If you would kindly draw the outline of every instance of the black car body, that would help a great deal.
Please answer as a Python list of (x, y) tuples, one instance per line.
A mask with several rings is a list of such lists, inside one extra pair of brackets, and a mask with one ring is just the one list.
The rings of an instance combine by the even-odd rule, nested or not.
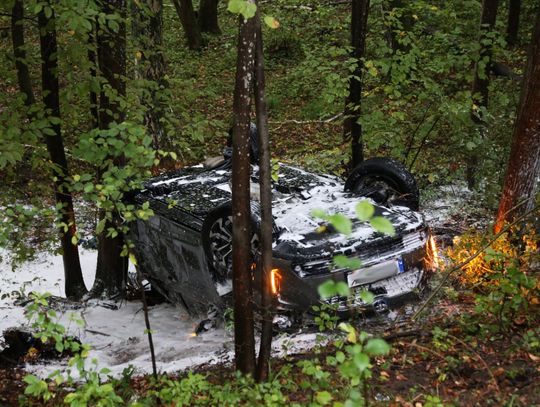
[[(375, 294), (374, 309), (384, 311), (393, 300), (416, 290), (424, 282), (433, 266), (435, 248), (422, 215), (402, 204), (414, 207), (418, 205), (417, 195), (406, 201), (400, 200), (404, 193), (394, 179), (403, 175), (404, 169), (393, 160), (384, 160), (382, 173), (370, 170), (369, 159), (363, 170), (355, 171), (345, 183), (336, 177), (315, 174), (284, 164), (279, 165), (277, 182), (273, 183), (273, 206), (274, 228), (272, 287), (277, 309), (304, 311), (319, 303), (318, 286), (328, 279), (347, 282), (353, 294), (350, 298), (338, 297), (326, 300), (344, 311), (365, 306), (357, 293), (366, 289)], [(230, 290), (232, 223), (230, 181), (231, 173), (226, 162), (209, 169), (201, 165), (187, 168), (151, 179), (135, 198), (137, 203), (149, 202), (156, 215), (146, 221), (138, 220), (131, 230), (139, 265), (154, 287), (171, 301), (183, 305), (193, 314), (205, 312), (210, 304), (220, 305), (223, 294)], [(374, 198), (375, 214), (391, 220), (396, 232), (394, 236), (383, 235), (364, 222), (354, 221), (352, 234), (348, 236), (338, 233), (330, 227), (321, 228), (322, 221), (311, 216), (312, 209), (322, 209), (330, 213), (340, 213), (355, 219), (355, 205), (367, 196)], [(335, 269), (332, 259), (339, 253), (362, 260), (362, 266), (359, 270)], [(258, 226), (258, 169), (255, 165), (252, 169), (252, 218), (255, 231)], [(251, 251), (257, 253), (258, 237), (254, 232)], [(260, 278), (254, 254), (254, 283)], [(418, 194), (415, 183), (406, 193)], [(384, 176), (390, 165), (392, 176)], [(412, 182), (408, 173), (405, 184)], [(392, 190), (392, 199), (389, 198), (388, 189)]]

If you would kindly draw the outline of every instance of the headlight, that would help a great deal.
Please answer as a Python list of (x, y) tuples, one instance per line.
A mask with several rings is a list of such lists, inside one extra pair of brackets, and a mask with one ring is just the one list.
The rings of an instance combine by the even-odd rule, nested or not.
[(440, 260), (436, 243), (434, 236), (431, 234), (426, 244), (426, 260), (427, 266), (433, 270), (440, 268)]
[(276, 295), (279, 293), (280, 289), (281, 280), (281, 276), (279, 272), (279, 269), (275, 268), (271, 270), (270, 277), (270, 286), (272, 294)]

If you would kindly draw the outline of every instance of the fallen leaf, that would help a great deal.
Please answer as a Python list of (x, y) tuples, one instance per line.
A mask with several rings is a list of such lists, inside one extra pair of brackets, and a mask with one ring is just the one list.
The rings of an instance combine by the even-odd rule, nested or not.
[(501, 367), (498, 368), (494, 371), (493, 372), (494, 376), (497, 377), (498, 377), (504, 374), (505, 373), (505, 369)]
[(407, 377), (399, 373), (396, 374), (396, 379), (400, 381), (407, 381), (408, 379)]
[(540, 361), (540, 357), (536, 356), (531, 353), (528, 353), (529, 358), (533, 361), (536, 362)]

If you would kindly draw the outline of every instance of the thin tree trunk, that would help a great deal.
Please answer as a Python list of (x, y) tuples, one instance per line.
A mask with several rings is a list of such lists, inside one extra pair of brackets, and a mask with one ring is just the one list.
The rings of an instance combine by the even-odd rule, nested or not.
[(507, 44), (511, 47), (515, 46), (518, 40), (519, 26), (520, 18), (521, 0), (509, 0), (509, 6), (507, 28), (506, 36)]
[[(96, 47), (96, 43), (97, 21), (92, 26), (92, 28), (88, 34), (88, 48), (87, 55), (90, 65), (90, 72), (91, 80), (93, 84), (97, 83), (97, 64)], [(99, 128), (98, 94), (94, 91), (92, 86), (90, 90), (90, 111), (92, 119), (92, 128)]]
[[(410, 13), (405, 14), (403, 10), (408, 3), (408, 1), (404, 0), (389, 0), (389, 10), (392, 11), (399, 10), (398, 13), (400, 13), (399, 22), (397, 25), (390, 25), (388, 29), (388, 35), (387, 33), (388, 42), (390, 47), (394, 53), (398, 50), (405, 52), (410, 48), (410, 46), (402, 45), (398, 39), (399, 37), (398, 32), (403, 31), (407, 32), (411, 29), (415, 21)], [(353, 1), (353, 8), (354, 6), (354, 0)]]
[(233, 106), (234, 117), (233, 138), (232, 183), (233, 237), (233, 284), (235, 331), (235, 349), (236, 367), (241, 373), (255, 375), (255, 350), (252, 289), (251, 284), (251, 219), (250, 196), (250, 150), (249, 139), (251, 97), (254, 62), (254, 56), (256, 35), (254, 18), (246, 20), (240, 15), (236, 75)]
[(495, 229), (497, 233), (501, 230), (505, 221), (510, 221), (528, 212), (534, 208), (540, 170), (540, 9), (537, 15), (533, 36), (531, 42), (517, 116), (514, 128), (511, 148), (507, 171), (500, 201)]
[[(126, 30), (125, 26), (126, 8), (125, 0), (109, 0), (103, 3), (103, 13), (107, 15), (116, 14), (120, 15), (119, 28), (115, 33), (104, 27), (97, 34), (98, 61), (102, 76), (116, 95), (112, 96), (109, 92), (101, 91), (99, 103), (99, 123), (100, 129), (106, 130), (115, 122), (119, 123), (123, 121), (125, 114), (120, 102), (126, 95), (125, 77), (126, 73)], [(106, 221), (104, 231), (98, 237), (98, 256), (95, 282), (91, 292), (93, 296), (101, 295), (114, 296), (123, 292), (127, 275), (127, 256), (121, 257), (124, 241), (121, 233), (114, 237), (107, 236), (107, 229), (112, 228), (117, 229), (122, 222), (117, 212), (113, 212), (111, 218)], [(114, 165), (124, 166), (124, 157), (114, 158)]]
[(69, 171), (63, 143), (59, 121), (60, 117), (60, 106), (56, 32), (54, 10), (48, 18), (44, 12), (45, 7), (51, 7), (48, 1), (44, 8), (38, 15), (38, 23), (40, 30), (40, 45), (42, 65), (41, 69), (42, 74), (43, 101), (45, 106), (47, 118), (56, 120), (51, 125), (54, 135), (46, 135), (45, 140), (53, 167), (53, 172), (55, 179), (55, 196), (57, 203), (61, 204), (60, 215), (60, 220), (63, 225), (60, 228), (61, 242), (65, 280), (65, 291), (68, 298), (79, 299), (86, 293), (86, 289), (81, 270), (78, 248), (72, 241), (76, 234), (76, 225), (72, 197), (68, 189)]
[(200, 30), (202, 32), (213, 34), (220, 34), (221, 32), (219, 27), (218, 16), (218, 6), (219, 0), (200, 0), (198, 21)]
[(349, 81), (349, 94), (346, 101), (344, 128), (344, 140), (348, 142), (350, 139), (352, 156), (350, 168), (354, 168), (363, 161), (363, 152), (362, 129), (360, 122), (363, 63), (363, 59), (365, 51), (365, 41), (367, 30), (367, 22), (369, 7), (369, 0), (352, 0), (351, 29), (351, 45), (353, 49), (352, 56), (355, 60), (355, 69), (352, 76)]
[(273, 222), (272, 213), (271, 170), (268, 125), (268, 114), (265, 93), (265, 74), (263, 44), (260, 16), (259, 10), (257, 8), (256, 21), (256, 28), (255, 73), (254, 90), (257, 121), (257, 127), (259, 135), (259, 179), (260, 189), (261, 223), (260, 237), (261, 243), (261, 297), (262, 325), (256, 377), (259, 382), (265, 382), (268, 377), (273, 329), (272, 295), (270, 284), (270, 277), (272, 266), (272, 226)]
[(484, 0), (482, 9), (480, 39), (480, 48), (479, 59), (475, 66), (475, 76), (472, 88), (473, 102), (478, 106), (488, 107), (488, 99), (489, 73), (491, 69), (492, 57), (492, 44), (487, 41), (487, 35), (494, 30), (496, 19), (499, 0)]
[(30, 106), (35, 103), (35, 99), (33, 93), (31, 80), (26, 59), (26, 53), (24, 47), (25, 43), (24, 38), (24, 28), (23, 24), (24, 12), (23, 0), (15, 0), (12, 10), (11, 23), (12, 40), (13, 46), (13, 51), (17, 73), (18, 84), (21, 93), (25, 95), (25, 102), (26, 106)]
[[(484, 119), (481, 115), (481, 109), (488, 107), (488, 98), (489, 74), (491, 70), (492, 58), (492, 45), (488, 40), (488, 34), (494, 29), (495, 25), (499, 0), (483, 0), (482, 9), (480, 35), (479, 41), (480, 45), (479, 61), (475, 64), (475, 75), (472, 87), (472, 99), (474, 107), (471, 111), (471, 117), (473, 122), (477, 124), (482, 137), (483, 137), (485, 124)], [(478, 149), (471, 152), (467, 160), (466, 176), (469, 189), (475, 189), (477, 182), (478, 165), (480, 159)]]
[(200, 29), (198, 24), (193, 5), (192, 0), (173, 0), (173, 3), (184, 30), (186, 37), (188, 48), (192, 50), (201, 50), (203, 42)]
[(168, 86), (165, 76), (166, 65), (163, 53), (163, 0), (145, 0), (146, 7), (142, 9), (134, 4), (135, 12), (132, 19), (133, 23), (133, 30), (136, 42), (140, 48), (142, 55), (139, 66), (141, 75), (148, 83), (148, 92), (144, 92), (142, 102), (145, 107), (144, 123), (153, 141), (153, 149), (169, 151), (172, 147), (171, 142), (166, 133), (161, 121), (165, 114), (166, 106), (162, 95)]

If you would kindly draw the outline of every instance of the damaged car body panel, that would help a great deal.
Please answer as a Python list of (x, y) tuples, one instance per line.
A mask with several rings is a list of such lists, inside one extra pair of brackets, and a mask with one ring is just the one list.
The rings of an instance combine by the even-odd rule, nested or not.
[[(280, 309), (304, 311), (319, 303), (318, 286), (328, 279), (346, 282), (353, 293), (349, 298), (330, 298), (327, 302), (336, 303), (339, 310), (348, 310), (368, 306), (360, 300), (359, 292), (366, 289), (372, 292), (382, 311), (396, 298), (415, 291), (427, 277), (432, 266), (430, 259), (430, 234), (421, 214), (406, 207), (388, 204), (384, 206), (373, 201), (375, 215), (387, 218), (395, 227), (395, 236), (383, 235), (364, 222), (353, 221), (352, 235), (348, 236), (338, 233), (329, 225), (311, 216), (312, 209), (321, 209), (329, 213), (340, 213), (352, 219), (356, 218), (355, 207), (359, 200), (371, 195), (344, 189), (343, 182), (337, 177), (315, 174), (280, 163), (277, 181), (272, 184), (274, 228), (272, 286), (276, 307)], [(150, 179), (135, 197), (137, 203), (149, 202), (156, 216), (146, 221), (138, 220), (131, 230), (139, 266), (155, 288), (173, 302), (181, 304), (192, 314), (204, 313), (210, 304), (221, 305), (221, 294), (230, 290), (232, 223), (230, 180), (231, 174), (226, 165), (209, 170), (200, 165)], [(254, 165), (252, 173), (252, 208), (253, 230), (257, 230), (260, 222), (258, 204), (258, 168)], [(360, 259), (363, 265), (359, 270), (335, 269), (332, 258), (339, 254)], [(257, 263), (258, 237), (255, 231), (252, 241), (253, 263)], [(254, 282), (259, 281), (260, 274), (254, 266)]]

